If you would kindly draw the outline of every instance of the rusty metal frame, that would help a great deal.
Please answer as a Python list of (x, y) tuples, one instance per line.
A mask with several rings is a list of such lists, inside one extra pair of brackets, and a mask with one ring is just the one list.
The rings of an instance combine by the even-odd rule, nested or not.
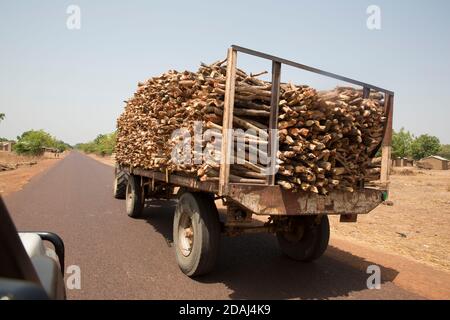
[(223, 120), (221, 153), (222, 157), (220, 162), (219, 181), (219, 195), (225, 195), (228, 193), (228, 189), (230, 170), (230, 166), (232, 146), (234, 140), (232, 135), (234, 103), (235, 87), (237, 51), (229, 47), (227, 55), (227, 67), (226, 82), (224, 102)]
[(294, 192), (282, 189), (279, 185), (273, 186), (237, 184), (230, 184), (229, 198), (231, 198), (243, 208), (257, 215), (285, 216), (292, 215), (317, 215), (322, 214), (331, 215), (354, 214), (367, 214), (383, 202), (383, 194), (386, 190), (371, 188), (367, 188), (356, 190), (353, 193), (339, 190), (332, 191), (327, 196), (323, 196), (312, 193), (306, 193)]
[[(257, 215), (287, 216), (288, 215), (311, 215), (324, 214), (329, 215), (352, 214), (367, 214), (383, 201), (383, 193), (386, 189), (365, 188), (352, 193), (343, 191), (332, 191), (326, 196), (321, 196), (316, 194), (304, 193), (297, 193), (282, 189), (280, 186), (276, 185), (271, 186), (267, 185), (247, 184), (241, 183), (230, 183), (228, 193), (226, 197), (242, 208)], [(199, 191), (217, 194), (219, 193), (219, 185), (217, 181), (208, 181), (204, 182), (192, 177), (171, 173), (167, 178), (165, 173), (156, 171), (137, 168), (119, 167), (128, 174), (133, 174), (150, 179), (152, 185), (157, 181), (183, 187), (195, 191)]]
[[(233, 127), (233, 118), (235, 87), (236, 68), (237, 60), (237, 52), (243, 53), (272, 61), (272, 88), (271, 105), (269, 125), (269, 137), (268, 146), (270, 165), (274, 165), (276, 160), (276, 154), (274, 146), (272, 144), (273, 140), (271, 136), (273, 129), (277, 129), (278, 112), (281, 70), (282, 63), (291, 66), (307, 71), (363, 87), (363, 98), (369, 98), (371, 90), (384, 93), (385, 97), (385, 106), (386, 124), (384, 130), (382, 144), (376, 150), (382, 147), (382, 156), (381, 181), (382, 185), (387, 189), (389, 182), (390, 160), (392, 136), (392, 126), (393, 110), (394, 92), (377, 86), (332, 73), (285, 59), (243, 47), (232, 45), (228, 50), (227, 76), (226, 81), (224, 109), (222, 148), (222, 155), (226, 156), (221, 161), (219, 179), (219, 195), (226, 196), (229, 192), (230, 158), (232, 136), (230, 134)], [(268, 176), (266, 185), (271, 186), (275, 186), (275, 174)]]
[(210, 181), (203, 182), (191, 177), (179, 175), (171, 173), (166, 177), (166, 173), (156, 171), (143, 169), (139, 168), (134, 168), (131, 170), (125, 167), (120, 168), (128, 173), (144, 177), (151, 179), (153, 184), (155, 180), (166, 183), (184, 187), (195, 190), (213, 193), (219, 193), (218, 184), (217, 182)]
[[(270, 158), (268, 165), (271, 166), (275, 166), (277, 157), (276, 151), (277, 151), (272, 142), (278, 137), (273, 137), (273, 134), (278, 127), (279, 98), (280, 94), (281, 68), (281, 62), (276, 61), (272, 61), (272, 78), (271, 101), (271, 106), (269, 122), (269, 131), (268, 150)], [(267, 184), (272, 186), (275, 185), (275, 181), (276, 173), (268, 175)]]
[(383, 139), (381, 145), (382, 155), (381, 172), (380, 181), (383, 187), (388, 188), (389, 184), (389, 178), (391, 166), (392, 137), (393, 131), (393, 113), (394, 99), (394, 95), (389, 94), (385, 94), (385, 106), (386, 124), (384, 130)]
[(278, 57), (260, 52), (250, 49), (242, 47), (236, 45), (232, 45), (231, 48), (237, 51), (269, 60), (283, 64), (289, 65), (294, 67), (308, 71), (314, 73), (339, 80), (376, 91), (383, 92), (394, 96), (394, 92), (377, 86), (366, 83), (346, 77), (333, 73), (332, 73), (302, 64)]
[[(392, 139), (392, 125), (394, 98), (394, 92), (372, 85), (270, 55), (233, 45), (228, 50), (228, 56), (224, 109), (224, 113), (221, 150), (222, 156), (218, 181), (201, 181), (192, 177), (124, 166), (120, 168), (128, 173), (150, 178), (152, 186), (157, 181), (187, 188), (192, 190), (213, 193), (232, 201), (243, 208), (255, 214), (280, 216), (289, 215), (306, 215), (329, 214), (351, 215), (364, 214), (368, 213), (381, 203), (388, 188), (389, 180), (390, 158)], [(379, 189), (371, 188), (361, 188), (352, 193), (341, 191), (333, 191), (327, 196), (305, 193), (296, 193), (284, 190), (279, 186), (275, 184), (275, 175), (269, 175), (266, 184), (236, 183), (230, 183), (230, 158), (233, 139), (231, 133), (233, 126), (233, 118), (237, 56), (237, 51), (273, 61), (272, 62), (272, 91), (269, 129), (277, 129), (281, 66), (284, 64), (363, 87), (363, 97), (368, 98), (372, 90), (385, 93), (385, 109), (386, 123), (383, 134), (382, 151), (381, 185)], [(276, 154), (271, 143), (270, 131), (268, 149), (271, 161), (275, 161)]]

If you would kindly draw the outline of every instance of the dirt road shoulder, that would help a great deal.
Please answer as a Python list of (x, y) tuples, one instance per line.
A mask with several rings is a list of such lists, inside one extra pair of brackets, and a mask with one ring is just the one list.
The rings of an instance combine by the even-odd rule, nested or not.
[(84, 154), (86, 155), (93, 159), (98, 161), (104, 164), (114, 167), (115, 165), (115, 160), (110, 156), (104, 156), (104, 157), (96, 155), (97, 154)]
[[(349, 252), (352, 255), (365, 259), (365, 263), (361, 263), (359, 259), (349, 259), (344, 262), (362, 271), (366, 272), (368, 265), (375, 264), (381, 268), (381, 276), (384, 280), (389, 281), (404, 289), (429, 299), (450, 299), (450, 273), (440, 270), (406, 257), (389, 253), (369, 247), (359, 243), (353, 243), (348, 239), (332, 235), (330, 242), (330, 246), (335, 247), (343, 251)], [(342, 257), (334, 257), (338, 260)]]
[(60, 158), (58, 159), (44, 159), (37, 162), (37, 164), (30, 166), (24, 166), (14, 170), (8, 171), (0, 172), (0, 196), (6, 196), (12, 193), (20, 190), (34, 177), (44, 172), (57, 163), (62, 159)]

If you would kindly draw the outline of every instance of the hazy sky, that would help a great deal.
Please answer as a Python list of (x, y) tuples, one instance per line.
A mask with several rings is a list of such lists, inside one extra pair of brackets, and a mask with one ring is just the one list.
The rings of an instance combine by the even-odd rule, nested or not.
[[(450, 143), (450, 1), (386, 1), (382, 0), (310, 1), (143, 1), (6, 1), (0, 0), (0, 112), (6, 113), (6, 119), (0, 123), (0, 137), (14, 138), (28, 129), (43, 129), (72, 144), (93, 139), (97, 134), (114, 131), (116, 119), (123, 109), (123, 101), (134, 94), (137, 82), (171, 69), (196, 71), (200, 62), (211, 62), (223, 58), (230, 44), (236, 44), (276, 55), (390, 89), (396, 92), (394, 127), (398, 129), (403, 126), (416, 134), (428, 133), (438, 136), (443, 143)], [(305, 72), (284, 68), (282, 80), (308, 84), (321, 88), (332, 88), (338, 82), (322, 80)], [(369, 30), (366, 25), (367, 15), (366, 10), (369, 5), (378, 5), (381, 10), (381, 30)], [(81, 30), (69, 30), (65, 24), (69, 16), (66, 12), (68, 5), (78, 5), (81, 10)], [(270, 65), (260, 60), (239, 55), (238, 66), (254, 72), (270, 69)]]

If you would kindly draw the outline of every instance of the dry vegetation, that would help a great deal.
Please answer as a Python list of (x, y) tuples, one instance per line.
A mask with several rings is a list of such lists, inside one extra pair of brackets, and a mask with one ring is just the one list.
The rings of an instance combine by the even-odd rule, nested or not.
[(18, 155), (12, 152), (4, 152), (0, 151), (0, 171), (4, 171), (16, 169), (19, 167), (24, 166), (28, 166), (36, 164), (42, 157), (30, 156), (24, 156)]
[(96, 154), (90, 153), (86, 153), (86, 155), (102, 163), (113, 167), (116, 165), (115, 160), (115, 154), (102, 156)]
[(63, 158), (65, 154), (63, 154), (58, 158), (53, 158), (51, 157), (47, 158), (43, 156), (39, 157), (19, 156), (13, 153), (4, 152), (0, 152), (0, 167), (3, 163), (14, 168), (12, 170), (0, 171), (0, 196), (6, 196), (14, 192), (21, 190), (24, 185), (27, 184), (30, 179), (39, 174), (45, 171), (59, 160)]
[[(45, 171), (59, 160), (65, 158), (66, 152), (59, 155), (56, 159), (53, 154), (38, 156), (32, 156), (18, 155), (13, 152), (0, 152), (0, 196), (4, 196), (20, 190), (34, 176)], [(1, 169), (5, 167), (5, 171)]]
[(331, 223), (333, 236), (345, 238), (387, 251), (395, 254), (399, 254), (434, 266), (442, 270), (450, 271), (450, 188), (449, 184), (450, 178), (450, 170), (444, 171), (427, 170), (423, 171), (415, 168), (407, 169), (395, 169), (395, 173), (391, 177), (390, 200), (394, 201), (394, 206), (380, 206), (368, 215), (359, 216), (357, 224), (347, 224), (339, 223), (338, 217), (333, 217)]
[(415, 176), (415, 175), (423, 173), (422, 171), (418, 171), (411, 168), (395, 168), (397, 169), (392, 169), (392, 170), (391, 174), (394, 175), (411, 176)]

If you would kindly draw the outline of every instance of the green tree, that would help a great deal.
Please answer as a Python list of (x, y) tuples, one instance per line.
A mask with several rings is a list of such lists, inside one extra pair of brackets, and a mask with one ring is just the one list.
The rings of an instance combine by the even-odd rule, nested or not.
[(72, 146), (71, 146), (63, 141), (55, 139), (54, 144), (53, 142), (53, 147), (57, 149), (59, 152), (63, 152), (67, 150), (72, 149)]
[(25, 132), (21, 136), (17, 137), (17, 142), (15, 146), (14, 145), (14, 150), (19, 154), (35, 155), (39, 155), (43, 153), (42, 147), (55, 147), (55, 139), (48, 133), (43, 130), (30, 130)]
[(106, 155), (110, 155), (114, 152), (116, 141), (116, 136), (117, 136), (116, 132), (108, 134), (99, 134), (93, 141), (85, 143), (80, 143), (75, 146), (75, 148), (84, 152), (89, 153), (95, 153), (103, 156)]
[(439, 138), (425, 134), (418, 137), (412, 142), (411, 147), (411, 153), (414, 159), (418, 160), (429, 156), (438, 154), (441, 149)]
[(403, 128), (398, 132), (394, 132), (393, 134), (392, 141), (392, 155), (395, 157), (406, 157), (411, 156), (411, 146), (413, 141), (413, 137), (411, 133)]
[(443, 157), (447, 159), (450, 159), (450, 144), (446, 144), (448, 145), (441, 145), (441, 149), (438, 154), (438, 155)]

